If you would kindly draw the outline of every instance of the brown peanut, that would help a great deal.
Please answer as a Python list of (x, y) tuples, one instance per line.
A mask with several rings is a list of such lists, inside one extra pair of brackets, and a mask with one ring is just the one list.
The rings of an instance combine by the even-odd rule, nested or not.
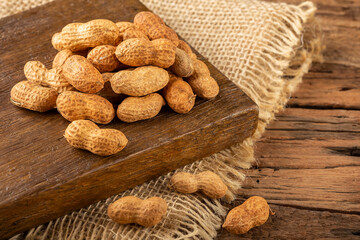
[(180, 113), (187, 113), (192, 109), (195, 104), (195, 101), (196, 97), (193, 92), (191, 86), (180, 77), (178, 77), (171, 73), (169, 73), (170, 79), (168, 84), (163, 90), (163, 95), (166, 101), (170, 108), (172, 108), (175, 112)]
[(123, 39), (124, 41), (128, 39), (135, 38), (142, 38), (148, 40), (149, 40), (146, 34), (139, 30), (135, 29), (130, 29), (126, 30), (123, 34)]
[(109, 72), (114, 70), (120, 67), (121, 64), (117, 58), (116, 59), (115, 53), (116, 47), (109, 45), (102, 45), (96, 47), (89, 51), (87, 58), (92, 65), (100, 72)]
[(109, 101), (102, 97), (94, 94), (89, 94), (72, 91), (65, 91), (59, 95), (56, 102), (57, 108), (60, 114), (66, 119), (70, 121), (81, 120), (87, 119), (97, 123), (104, 124), (111, 122), (115, 115), (115, 111), (112, 105)]
[(161, 95), (157, 93), (153, 93), (143, 97), (129, 97), (124, 100), (118, 107), (117, 111), (117, 115), (119, 119), (125, 122), (133, 122), (148, 119), (156, 116), (160, 111), (165, 102)]
[(218, 175), (210, 171), (206, 171), (196, 174), (187, 173), (185, 172), (181, 172), (175, 173), (172, 177), (170, 181), (170, 188), (174, 189), (179, 192), (184, 193), (193, 193), (199, 191), (203, 192), (207, 196), (214, 199), (222, 198), (226, 193), (228, 188), (226, 186)]
[(127, 196), (121, 198), (109, 205), (108, 210), (108, 216), (115, 222), (121, 224), (126, 224), (135, 223), (145, 227), (150, 227), (154, 226), (160, 222), (165, 215), (167, 210), (167, 204), (165, 200), (159, 197), (153, 197), (143, 200), (134, 196)]
[(105, 72), (107, 73), (102, 73), (102, 76), (105, 83), (103, 89), (97, 93), (98, 95), (103, 97), (108, 100), (112, 103), (118, 105), (121, 101), (125, 99), (125, 95), (120, 95), (115, 93), (112, 88), (111, 85), (110, 81), (111, 77), (116, 73), (113, 72)]
[(120, 41), (119, 30), (115, 23), (109, 20), (101, 19), (97, 19), (84, 23), (71, 23), (65, 26), (60, 33), (55, 33), (52, 38), (52, 44), (55, 49), (59, 50), (68, 49), (72, 51), (78, 51), (97, 46), (104, 45), (111, 45), (116, 46)]
[(168, 84), (169, 80), (169, 76), (167, 71), (161, 68), (153, 66), (145, 66), (134, 69), (122, 70), (115, 74), (110, 80), (112, 88), (116, 94), (123, 94), (131, 96), (144, 96), (157, 91), (163, 88)]
[(68, 49), (66, 49), (59, 51), (55, 56), (52, 65), (53, 68), (62, 67), (65, 62), (69, 57), (73, 55), (73, 52)]
[(189, 55), (184, 51), (178, 48), (176, 48), (175, 62), (174, 63), (170, 68), (170, 70), (178, 76), (181, 77), (188, 77), (192, 75), (194, 70), (194, 68), (192, 64), (192, 61)]
[(119, 33), (121, 41), (124, 41), (123, 36), (125, 32), (126, 31), (130, 29), (135, 29), (135, 27), (133, 23), (131, 22), (121, 21), (123, 22), (117, 22), (116, 24), (119, 30)]
[(30, 82), (34, 82), (43, 86), (50, 87), (54, 89), (60, 93), (64, 91), (73, 90), (74, 90), (74, 88), (62, 75), (62, 69), (58, 67), (59, 68), (54, 68), (50, 70), (48, 70), (45, 66), (45, 65), (38, 61), (29, 61), (25, 64), (24, 68), (24, 72), (25, 76)]
[(132, 66), (134, 67), (148, 65), (153, 65), (164, 68), (167, 68), (174, 64), (175, 60), (176, 48), (170, 40), (166, 39), (158, 39), (151, 41), (145, 39), (135, 38), (133, 39), (129, 39), (124, 41), (117, 46), (115, 54), (119, 61), (126, 65)]
[(139, 13), (134, 17), (134, 22), (135, 28), (139, 29), (145, 33), (146, 33), (150, 40), (165, 38), (171, 40), (174, 44), (176, 47), (179, 43), (179, 40), (177, 35), (176, 32), (167, 26), (165, 24), (161, 18), (155, 14), (151, 12), (148, 11), (144, 11)]
[(73, 55), (67, 59), (63, 66), (63, 71), (62, 73), (64, 78), (73, 86), (78, 90), (82, 92), (89, 93), (95, 93), (100, 91), (104, 86), (104, 82), (100, 73), (85, 57), (77, 55)]
[(195, 94), (200, 97), (205, 99), (209, 99), (213, 98), (217, 96), (219, 92), (219, 87), (215, 79), (210, 76), (210, 72), (208, 68), (205, 63), (197, 59), (193, 59), (194, 73), (188, 78), (188, 82), (192, 88)]
[(127, 145), (128, 141), (126, 137), (121, 131), (113, 129), (101, 129), (94, 123), (88, 120), (76, 120), (69, 124), (65, 131), (64, 135), (69, 144), (76, 148), (84, 149), (98, 155), (105, 156), (115, 154), (119, 152)]
[(179, 40), (179, 45), (176, 47), (186, 52), (188, 55), (189, 56), (193, 59), (196, 59), (197, 58), (195, 54), (192, 51), (190, 47), (185, 41), (181, 40)]
[(257, 196), (253, 196), (248, 199), (241, 205), (234, 208), (229, 212), (223, 225), (221, 226), (228, 231), (234, 234), (244, 234), (254, 227), (259, 226), (265, 223), (269, 216), (270, 211), (272, 215), (274, 214), (271, 210), (267, 202), (264, 198)]
[(37, 83), (26, 81), (21, 81), (13, 86), (11, 90), (11, 95), (10, 99), (13, 104), (19, 107), (25, 108), (31, 110), (40, 112), (44, 112), (56, 108), (56, 101), (58, 94), (56, 90), (38, 85)]

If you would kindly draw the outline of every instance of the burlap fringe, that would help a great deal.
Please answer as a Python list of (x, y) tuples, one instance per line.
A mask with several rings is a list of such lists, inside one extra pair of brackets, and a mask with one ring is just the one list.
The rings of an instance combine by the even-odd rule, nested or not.
[[(26, 234), (17, 237), (29, 239), (175, 239), (210, 239), (215, 237), (228, 210), (219, 200), (210, 200), (200, 195), (186, 195), (170, 191), (166, 187), (173, 172), (146, 183), (80, 210), (33, 229)], [(267, 39), (263, 51), (253, 53), (260, 55), (255, 63), (245, 69), (240, 78), (233, 79), (236, 84), (259, 105), (259, 115), (260, 119), (255, 134), (241, 143), (175, 171), (198, 172), (206, 170), (210, 170), (218, 173), (230, 189), (224, 200), (231, 201), (239, 191), (246, 176), (239, 169), (248, 169), (256, 162), (254, 155), (254, 142), (260, 138), (267, 124), (275, 118), (275, 113), (283, 109), (292, 92), (301, 81), (302, 77), (308, 70), (313, 60), (321, 60), (321, 51), (323, 47), (321, 43), (322, 36), (318, 26), (313, 19), (316, 9), (312, 2), (305, 2), (296, 7), (282, 4), (272, 4), (273, 9), (280, 9), (286, 6), (292, 10), (283, 15), (277, 17), (282, 19), (275, 22), (262, 38)], [(133, 195), (143, 198), (154, 196), (161, 196), (168, 202), (168, 213), (164, 220), (153, 228), (144, 228), (134, 225), (120, 226), (110, 220), (106, 215), (106, 209), (108, 204), (125, 195)], [(145, 4), (156, 12), (156, 2), (149, 0), (144, 0)]]

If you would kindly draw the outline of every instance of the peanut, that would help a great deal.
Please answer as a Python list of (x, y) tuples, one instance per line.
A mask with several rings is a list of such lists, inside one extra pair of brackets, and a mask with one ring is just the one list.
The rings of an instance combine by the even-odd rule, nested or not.
[(221, 226), (231, 233), (236, 234), (243, 234), (247, 232), (254, 227), (259, 226), (265, 223), (269, 216), (270, 211), (272, 215), (274, 214), (271, 210), (267, 202), (264, 198), (257, 196), (253, 196), (248, 199), (241, 205), (234, 208), (229, 212), (223, 225)]
[(13, 104), (19, 107), (25, 108), (31, 110), (40, 112), (44, 112), (56, 108), (56, 100), (58, 96), (57, 91), (51, 88), (44, 87), (37, 84), (33, 82), (25, 81), (21, 81), (13, 86), (10, 99)]
[(179, 192), (184, 193), (193, 193), (199, 191), (203, 192), (207, 196), (214, 199), (222, 198), (226, 193), (228, 188), (226, 186), (218, 175), (210, 171), (206, 171), (196, 174), (187, 173), (185, 172), (181, 172), (175, 173), (172, 177), (170, 181), (170, 188), (172, 188)]
[(174, 64), (175, 60), (176, 48), (170, 40), (166, 39), (158, 39), (151, 41), (144, 39), (135, 38), (133, 39), (129, 39), (124, 41), (117, 46), (115, 54), (119, 61), (126, 65), (137, 67), (137, 66), (152, 65), (158, 66), (163, 68), (167, 68)]
[(219, 87), (215, 79), (210, 76), (210, 72), (208, 68), (205, 63), (197, 59), (193, 59), (194, 73), (188, 78), (188, 82), (197, 96), (198, 96), (205, 99), (209, 99), (213, 98), (217, 96), (219, 92)]
[(181, 40), (179, 40), (179, 45), (177, 47), (182, 50), (186, 52), (188, 55), (189, 56), (193, 59), (196, 59), (197, 58), (195, 54), (192, 51), (190, 47), (185, 41)]
[(102, 97), (97, 95), (91, 94), (82, 93), (73, 91), (65, 91), (59, 95), (56, 102), (57, 108), (60, 114), (66, 119), (70, 121), (89, 119), (96, 123), (105, 124), (111, 122), (115, 115), (115, 111), (112, 105), (109, 101)]
[(153, 93), (143, 97), (129, 97), (124, 100), (118, 107), (117, 111), (117, 115), (119, 119), (125, 122), (133, 122), (148, 119), (156, 116), (160, 111), (165, 102), (161, 95), (157, 93)]
[(127, 145), (128, 141), (126, 137), (121, 131), (113, 129), (101, 129), (94, 123), (88, 120), (76, 120), (69, 124), (65, 131), (65, 137), (69, 144), (76, 148), (84, 149), (98, 155), (105, 156), (115, 154), (119, 152)]
[(179, 43), (179, 40), (177, 35), (176, 32), (167, 26), (165, 24), (161, 18), (155, 14), (151, 12), (147, 11), (145, 11), (138, 13), (134, 18), (134, 22), (135, 28), (139, 29), (145, 33), (146, 33), (150, 40), (165, 38), (171, 40), (175, 45), (176, 47)]
[(125, 96), (123, 95), (116, 94), (113, 90), (111, 86), (110, 81), (111, 77), (116, 73), (110, 72), (105, 72), (107, 73), (102, 73), (103, 80), (105, 81), (104, 88), (96, 94), (103, 97), (108, 100), (112, 103), (118, 105), (123, 99), (124, 101)]
[(121, 198), (109, 205), (108, 210), (108, 216), (115, 222), (122, 224), (126, 224), (135, 223), (145, 227), (150, 227), (154, 226), (160, 222), (165, 215), (167, 210), (167, 204), (165, 200), (159, 197), (152, 197), (145, 200), (142, 200), (134, 196), (127, 196)]
[(55, 33), (52, 38), (52, 44), (55, 49), (59, 50), (68, 49), (72, 51), (78, 51), (97, 46), (104, 45), (111, 45), (116, 46), (120, 41), (119, 30), (115, 23), (109, 20), (101, 19), (97, 19), (84, 23), (71, 23), (65, 26), (60, 33)]
[(34, 82), (43, 86), (49, 87), (53, 88), (60, 93), (64, 91), (73, 90), (74, 90), (74, 88), (66, 79), (62, 77), (62, 69), (58, 67), (59, 68), (54, 68), (50, 70), (47, 69), (41, 62), (37, 61), (29, 61), (25, 64), (24, 68), (24, 72), (25, 76), (30, 82)]
[(124, 41), (128, 39), (135, 38), (142, 38), (148, 40), (149, 40), (146, 34), (139, 30), (133, 29), (130, 29), (126, 30), (123, 34), (123, 39)]
[(67, 49), (66, 49), (59, 51), (55, 56), (52, 65), (53, 68), (62, 67), (65, 62), (69, 57), (73, 55), (73, 52)]
[(73, 55), (67, 59), (63, 66), (63, 77), (73, 86), (78, 90), (82, 92), (91, 93), (95, 93), (101, 90), (104, 86), (104, 82), (100, 73), (85, 57), (77, 55)]
[(176, 48), (175, 62), (174, 63), (170, 68), (170, 70), (178, 76), (181, 77), (188, 77), (192, 75), (194, 70), (190, 56), (184, 51), (178, 48)]
[(116, 47), (109, 45), (102, 45), (96, 47), (89, 51), (87, 58), (99, 72), (107, 72), (112, 71), (120, 67), (121, 64), (117, 58), (116, 59), (115, 53)]
[(135, 29), (135, 27), (133, 23), (129, 22), (121, 21), (123, 22), (117, 22), (116, 24), (119, 30), (119, 33), (121, 41), (124, 41), (123, 36), (125, 32), (126, 31), (130, 29)]
[(168, 84), (163, 90), (163, 95), (166, 101), (170, 108), (172, 108), (175, 112), (180, 113), (187, 113), (192, 109), (195, 104), (195, 99), (196, 97), (193, 92), (192, 89), (188, 83), (184, 81), (181, 77), (178, 77), (171, 73), (169, 73), (170, 79)]
[(120, 71), (113, 76), (110, 81), (113, 89), (115, 93), (120, 94), (125, 94), (131, 96), (144, 96), (157, 91), (163, 88), (168, 84), (169, 80), (169, 76), (167, 71), (161, 68), (153, 66), (145, 66), (134, 69)]
[(111, 79), (115, 74), (115, 72), (106, 72), (101, 74), (104, 82), (105, 82), (105, 83), (110, 81)]

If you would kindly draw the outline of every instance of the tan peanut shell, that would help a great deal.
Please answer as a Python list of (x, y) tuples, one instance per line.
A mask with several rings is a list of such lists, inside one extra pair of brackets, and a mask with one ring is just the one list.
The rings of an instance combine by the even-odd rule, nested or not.
[(126, 196), (121, 198), (109, 205), (107, 213), (110, 218), (115, 222), (121, 224), (126, 224), (135, 223), (145, 227), (150, 227), (154, 226), (160, 222), (166, 214), (167, 208), (167, 204), (165, 200), (159, 197), (153, 197), (143, 200), (134, 196)]
[(111, 122), (115, 115), (115, 111), (112, 104), (109, 101), (102, 97), (94, 94), (89, 94), (72, 91), (67, 91), (60, 94), (56, 102), (57, 108), (60, 114), (66, 119), (70, 121), (81, 120), (87, 119), (97, 123), (104, 124)]
[(124, 100), (118, 107), (117, 111), (117, 115), (119, 119), (125, 122), (133, 122), (141, 120), (149, 119), (156, 116), (160, 111), (165, 102), (161, 95), (157, 93), (153, 93), (143, 97), (129, 97)]
[(148, 11), (144, 11), (139, 13), (134, 17), (134, 22), (135, 28), (139, 29), (145, 33), (146, 33), (150, 40), (165, 38), (171, 40), (174, 44), (176, 47), (179, 43), (179, 40), (177, 35), (176, 32), (167, 26), (165, 24), (161, 18), (155, 14), (151, 12)]
[(217, 96), (219, 92), (219, 87), (215, 79), (210, 76), (210, 72), (208, 68), (205, 63), (197, 59), (193, 59), (194, 73), (188, 78), (188, 82), (197, 96), (205, 99), (209, 99), (213, 98)]
[(128, 40), (126, 39), (137, 38), (142, 38), (148, 40), (149, 40), (146, 34), (139, 30), (132, 28), (131, 28), (127, 30), (123, 33), (123, 41)]
[(195, 55), (192, 51), (190, 46), (184, 41), (183, 40), (179, 40), (179, 45), (176, 47), (184, 51), (191, 57), (194, 55)]
[(192, 89), (189, 84), (180, 77), (178, 77), (171, 73), (169, 73), (170, 78), (169, 82), (165, 88), (163, 90), (163, 95), (167, 103), (171, 109), (178, 113), (188, 113), (194, 106), (196, 97), (193, 92)]
[(67, 59), (63, 66), (63, 70), (62, 74), (65, 79), (73, 86), (78, 90), (82, 92), (89, 93), (95, 93), (100, 91), (104, 86), (104, 82), (100, 73), (85, 57), (77, 55), (73, 55)]
[(57, 91), (51, 88), (43, 87), (36, 83), (27, 81), (21, 81), (13, 86), (11, 90), (10, 97), (12, 103), (17, 106), (31, 110), (40, 112), (44, 112), (56, 108), (56, 100), (58, 96)]
[(120, 67), (121, 64), (117, 58), (116, 59), (115, 53), (116, 47), (109, 45), (102, 45), (96, 47), (89, 51), (87, 58), (92, 65), (100, 72), (109, 72), (114, 70)]
[(193, 193), (199, 191), (203, 192), (207, 196), (211, 198), (216, 199), (224, 197), (226, 193), (228, 188), (223, 182), (221, 178), (216, 174), (210, 171), (206, 171), (196, 174), (187, 173), (185, 172), (181, 172), (175, 173), (172, 177), (170, 181), (170, 187), (175, 190), (182, 193)]
[(130, 29), (135, 29), (135, 27), (133, 23), (132, 22), (120, 21), (122, 22), (117, 22), (116, 24), (118, 28), (119, 32), (119, 35), (122, 42), (123, 40), (123, 36), (125, 32), (126, 31)]
[(125, 99), (125, 95), (121, 95), (114, 92), (111, 86), (110, 80), (111, 78), (115, 73), (113, 72), (105, 72), (107, 73), (102, 73), (102, 76), (105, 83), (103, 89), (97, 93), (98, 95), (103, 97), (112, 103), (118, 105), (121, 101)]
[(132, 38), (134, 39), (129, 39), (122, 42), (117, 46), (115, 54), (119, 61), (126, 65), (132, 66), (134, 67), (148, 65), (153, 65), (164, 68), (167, 68), (174, 64), (175, 60), (176, 48), (174, 44), (170, 40), (166, 39), (158, 39), (151, 41), (145, 39), (137, 38)]
[(115, 72), (106, 72), (101, 74), (104, 82), (105, 82), (105, 83), (110, 81), (111, 79), (115, 74)]
[(253, 196), (246, 200), (243, 204), (232, 209), (228, 214), (222, 227), (231, 233), (236, 234), (244, 234), (254, 227), (259, 226), (265, 223), (269, 216), (269, 212), (273, 213), (270, 208), (267, 202), (264, 198), (257, 196)]
[(55, 49), (59, 50), (68, 49), (74, 52), (97, 46), (104, 45), (111, 45), (116, 46), (120, 41), (119, 30), (115, 23), (109, 20), (101, 19), (97, 19), (84, 23), (71, 23), (67, 25), (63, 28), (61, 32), (54, 34), (52, 38), (52, 44)]
[(194, 71), (194, 68), (192, 64), (192, 60), (188, 54), (184, 51), (178, 48), (176, 48), (175, 62), (174, 63), (170, 68), (170, 70), (178, 76), (181, 77), (188, 77), (192, 75)]
[(53, 68), (62, 67), (65, 62), (69, 57), (73, 55), (73, 52), (68, 49), (66, 49), (59, 51), (55, 56), (52, 65)]
[(118, 94), (123, 94), (131, 96), (144, 96), (157, 91), (163, 88), (168, 84), (169, 80), (169, 75), (167, 71), (161, 68), (153, 66), (145, 66), (134, 69), (124, 70), (120, 71), (113, 76), (110, 81), (113, 91)]
[(76, 148), (84, 149), (89, 151), (97, 155), (106, 156), (118, 153), (127, 145), (128, 141), (126, 137), (121, 131), (114, 129), (101, 129), (94, 123), (88, 120), (76, 120), (69, 124), (65, 131), (65, 137), (69, 144)]

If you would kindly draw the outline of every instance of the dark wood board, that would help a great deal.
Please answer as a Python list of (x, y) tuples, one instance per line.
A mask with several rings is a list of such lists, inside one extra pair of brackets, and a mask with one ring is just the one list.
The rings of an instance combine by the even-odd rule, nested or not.
[(24, 79), (23, 66), (28, 60), (39, 60), (49, 67), (57, 51), (52, 48), (50, 40), (52, 35), (70, 22), (85, 22), (92, 19), (104, 18), (116, 21), (131, 21), (136, 13), (147, 9), (136, 0), (86, 1), (61, 0), (0, 20), (1, 31), (0, 40), (1, 86), (0, 100), (1, 104), (0, 129), (0, 238), (5, 238), (115, 194), (226, 148), (233, 144), (241, 141), (252, 134), (257, 124), (258, 110), (256, 105), (236, 86), (204, 59), (214, 77), (220, 85), (220, 93), (215, 99), (208, 101), (198, 100), (195, 107), (189, 114), (183, 115), (174, 113), (165, 107), (159, 116), (153, 119), (126, 125), (118, 120), (102, 127), (120, 129), (129, 139), (129, 145), (120, 153), (107, 157), (100, 157), (85, 151), (72, 148), (63, 137), (64, 131), (69, 123), (54, 110), (46, 113), (38, 113), (16, 107), (9, 102), (9, 92), (14, 84)]
[[(326, 48), (324, 52), (324, 63), (314, 63), (309, 73), (305, 75), (303, 81), (288, 103), (287, 108), (276, 116), (276, 120), (268, 126), (263, 138), (256, 144), (256, 154), (259, 164), (256, 168), (245, 172), (248, 176), (245, 186), (239, 193), (241, 200), (236, 201), (229, 206), (231, 208), (243, 202), (243, 200), (253, 195), (264, 196), (269, 202), (276, 215), (271, 217), (265, 225), (250, 230), (247, 234), (240, 236), (233, 235), (223, 230), (219, 231), (218, 239), (336, 239), (360, 239), (360, 100), (360, 0), (340, 1), (312, 0), (318, 7), (317, 16), (322, 27)], [(284, 2), (299, 4), (302, 0), (280, 0)]]

